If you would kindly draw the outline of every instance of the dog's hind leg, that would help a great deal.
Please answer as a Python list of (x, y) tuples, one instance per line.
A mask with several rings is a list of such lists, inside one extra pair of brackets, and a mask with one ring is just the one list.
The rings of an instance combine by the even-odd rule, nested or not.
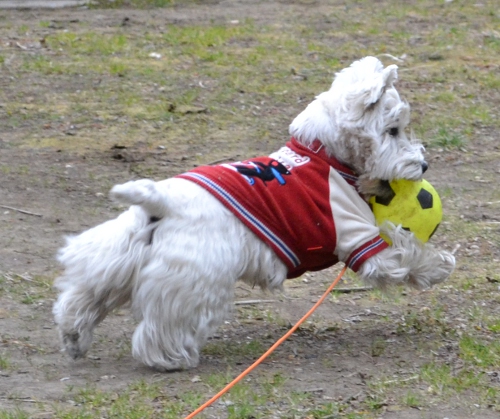
[(133, 207), (115, 219), (104, 223), (77, 236), (68, 238), (66, 246), (60, 250), (58, 258), (65, 268), (64, 272), (55, 282), (55, 286), (61, 293), (53, 308), (55, 319), (59, 329), (64, 349), (71, 358), (76, 359), (83, 357), (90, 347), (95, 326), (101, 322), (110, 311), (128, 301), (131, 295), (134, 275), (143, 260), (147, 246), (148, 216), (139, 208)]
[(235, 218), (228, 214), (221, 224), (210, 224), (200, 228), (194, 222), (175, 232), (169, 227), (164, 230), (171, 234), (163, 234), (160, 225), (153, 241), (152, 255), (138, 277), (132, 299), (132, 307), (140, 323), (133, 336), (132, 345), (133, 356), (145, 364), (161, 371), (169, 371), (198, 366), (201, 349), (207, 340), (224, 321), (233, 301), (235, 282), (240, 278), (249, 284), (272, 290), (279, 289), (286, 276), (287, 268), (275, 255), (270, 248), (253, 235)]
[(160, 371), (170, 371), (198, 366), (200, 349), (209, 337), (224, 320), (228, 306), (233, 297), (233, 288), (236, 278), (232, 278), (230, 273), (218, 268), (210, 273), (206, 269), (202, 272), (197, 269), (195, 261), (187, 261), (180, 266), (168, 266), (155, 262), (144, 269), (139, 280), (140, 285), (133, 297), (133, 308), (140, 322), (134, 333), (132, 341), (133, 356), (145, 364)]

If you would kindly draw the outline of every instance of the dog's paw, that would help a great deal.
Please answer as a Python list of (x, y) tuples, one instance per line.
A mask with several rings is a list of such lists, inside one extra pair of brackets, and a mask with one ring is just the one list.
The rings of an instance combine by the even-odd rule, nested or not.
[(428, 289), (435, 285), (443, 282), (449, 278), (454, 270), (455, 266), (455, 257), (450, 253), (445, 251), (442, 251), (435, 253), (435, 257), (431, 257), (434, 255), (426, 255), (430, 257), (426, 258), (429, 263), (426, 268), (417, 273), (410, 275), (409, 280), (410, 285), (418, 289)]
[(175, 364), (169, 365), (168, 366), (160, 364), (154, 364), (151, 368), (158, 372), (165, 373), (170, 373), (183, 371), (186, 368), (176, 363)]
[(81, 350), (79, 343), (80, 334), (76, 332), (73, 332), (75, 333), (63, 334), (62, 339), (63, 344), (65, 353), (74, 360), (82, 358), (85, 354)]
[[(67, 333), (61, 333), (61, 338), (63, 345), (63, 349), (66, 354), (74, 360), (80, 359), (84, 357), (88, 351), (92, 340), (92, 335), (87, 333), (83, 335), (75, 331)], [(83, 336), (88, 335), (90, 336)]]
[(441, 263), (438, 263), (437, 269), (442, 275), (443, 281), (449, 277), (453, 272), (455, 268), (456, 262), (455, 257), (450, 253), (446, 251), (441, 251), (440, 254), (441, 259)]

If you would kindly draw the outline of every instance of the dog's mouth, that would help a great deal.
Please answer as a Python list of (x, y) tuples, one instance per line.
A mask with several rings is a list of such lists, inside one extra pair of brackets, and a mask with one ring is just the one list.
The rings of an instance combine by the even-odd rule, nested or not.
[(380, 180), (375, 195), (378, 199), (379, 200), (390, 202), (395, 195), (394, 191), (393, 190), (390, 185), (390, 181), (386, 180)]

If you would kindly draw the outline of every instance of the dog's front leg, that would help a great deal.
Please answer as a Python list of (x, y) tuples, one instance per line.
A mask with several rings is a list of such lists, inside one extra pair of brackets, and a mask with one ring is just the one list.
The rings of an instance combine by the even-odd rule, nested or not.
[(413, 234), (405, 230), (401, 226), (397, 227), (388, 225), (382, 228), (383, 233), (391, 239), (391, 246), (366, 261), (357, 273), (364, 281), (378, 288), (385, 288), (392, 285), (406, 284), (419, 289), (425, 289), (443, 281), (449, 277), (455, 268), (455, 258), (451, 253), (437, 250), (430, 245), (421, 243)]

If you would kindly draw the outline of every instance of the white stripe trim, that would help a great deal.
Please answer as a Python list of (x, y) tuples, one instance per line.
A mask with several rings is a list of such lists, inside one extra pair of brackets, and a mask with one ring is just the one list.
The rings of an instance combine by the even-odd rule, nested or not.
[(380, 239), (363, 249), (350, 260), (349, 266), (350, 268), (356, 264), (357, 262), (363, 255), (377, 247), (381, 245), (384, 241), (381, 237)]
[(300, 266), (300, 261), (293, 251), (277, 236), (272, 231), (268, 229), (266, 225), (261, 222), (250, 212), (245, 208), (228, 192), (219, 185), (205, 176), (196, 173), (188, 172), (181, 175), (184, 177), (192, 177), (203, 183), (212, 190), (223, 200), (234, 209), (260, 232), (271, 242), (277, 247), (278, 247), (283, 254), (291, 263), (295, 267)]
[(356, 182), (358, 179), (358, 177), (347, 173), (335, 168), (335, 167), (331, 166), (344, 178), (350, 180), (354, 182)]

